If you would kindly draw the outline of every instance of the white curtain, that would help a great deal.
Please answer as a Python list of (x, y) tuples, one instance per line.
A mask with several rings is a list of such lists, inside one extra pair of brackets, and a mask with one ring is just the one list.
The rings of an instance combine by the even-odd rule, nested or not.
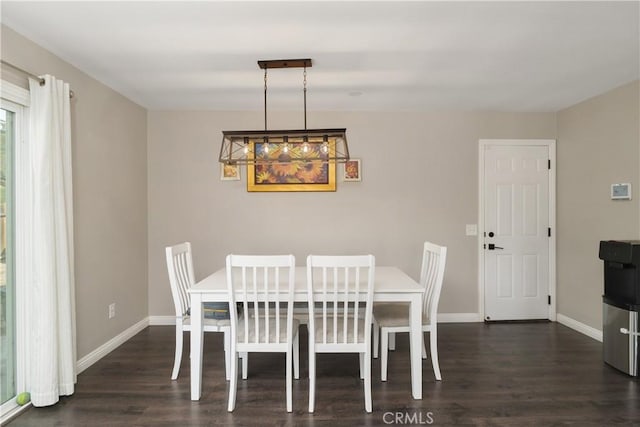
[(25, 281), (29, 329), (27, 371), (28, 388), (34, 406), (47, 406), (56, 403), (61, 395), (73, 395), (76, 378), (75, 307), (74, 280), (73, 217), (71, 135), (70, 112), (70, 89), (68, 84), (47, 75), (42, 86), (38, 80), (30, 79), (29, 137), (27, 147), (27, 169), (23, 175), (28, 190), (22, 204), (17, 207), (25, 216), (21, 222), (27, 229), (25, 234), (32, 241), (24, 245), (26, 250)]

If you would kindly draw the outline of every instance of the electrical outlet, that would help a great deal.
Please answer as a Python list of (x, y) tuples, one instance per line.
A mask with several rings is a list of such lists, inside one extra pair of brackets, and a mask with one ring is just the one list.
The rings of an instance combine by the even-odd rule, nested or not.
[(116, 313), (116, 305), (115, 303), (111, 303), (108, 308), (108, 313), (109, 319), (114, 318)]

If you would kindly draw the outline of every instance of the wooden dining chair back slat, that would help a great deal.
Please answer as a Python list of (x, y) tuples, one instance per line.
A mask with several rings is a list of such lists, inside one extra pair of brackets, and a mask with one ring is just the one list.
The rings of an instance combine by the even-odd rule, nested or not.
[(445, 269), (447, 248), (425, 241), (423, 251), (423, 260), (421, 268), (420, 283), (424, 288), (425, 292), (423, 298), (423, 314), (435, 323), (437, 323), (437, 309), (440, 297)]
[[(227, 257), (227, 281), (229, 288), (229, 298), (234, 307), (239, 303), (245, 321), (238, 322), (238, 314), (236, 310), (230, 313), (232, 330), (236, 326), (242, 328), (236, 333), (231, 333), (238, 338), (237, 343), (247, 347), (253, 344), (261, 344), (259, 350), (250, 351), (267, 351), (263, 345), (286, 345), (286, 337), (292, 334), (293, 306), (293, 294), (295, 282), (295, 259), (294, 255), (271, 256), (231, 255)], [(284, 282), (286, 291), (286, 296), (282, 296), (281, 287)], [(282, 331), (285, 326), (286, 336), (281, 335), (275, 331)]]
[(371, 259), (367, 256), (348, 257), (315, 256), (309, 261), (311, 268), (307, 273), (312, 275), (308, 278), (313, 287), (308, 287), (309, 298), (314, 304), (319, 302), (321, 309), (315, 312), (315, 316), (310, 316), (310, 328), (315, 328), (315, 322), (319, 322), (322, 326), (322, 332), (320, 337), (316, 337), (316, 343), (324, 345), (364, 345), (365, 334), (357, 332), (366, 327), (371, 318), (371, 307), (373, 296), (373, 282), (368, 280), (369, 276), (373, 277), (373, 270), (370, 266)]
[(166, 248), (167, 265), (172, 294), (176, 315), (187, 315), (190, 307), (188, 290), (195, 281), (194, 276), (191, 250), (191, 246), (189, 242), (186, 242)]

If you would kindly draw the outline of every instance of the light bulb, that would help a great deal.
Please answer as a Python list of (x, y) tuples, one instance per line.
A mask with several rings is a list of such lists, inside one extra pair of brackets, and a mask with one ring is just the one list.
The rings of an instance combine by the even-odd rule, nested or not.
[(288, 143), (285, 143), (283, 147), (283, 151), (284, 153), (288, 153), (289, 149)]
[(303, 152), (306, 153), (309, 151), (309, 147), (308, 143), (305, 142), (303, 145)]
[(267, 142), (265, 145), (264, 143), (264, 147), (263, 151), (266, 153), (270, 152), (269, 151), (269, 145)]
[(244, 137), (244, 142), (243, 151), (245, 155), (249, 153), (249, 139), (246, 137)]
[(327, 142), (323, 142), (322, 147), (322, 152), (324, 153), (328, 153), (329, 147), (328, 148), (328, 144)]

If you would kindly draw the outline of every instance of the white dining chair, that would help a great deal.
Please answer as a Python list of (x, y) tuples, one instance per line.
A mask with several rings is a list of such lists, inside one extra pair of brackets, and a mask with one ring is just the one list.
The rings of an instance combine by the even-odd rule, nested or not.
[(263, 256), (241, 255), (228, 255), (226, 259), (226, 271), (230, 306), (235, 307), (238, 302), (243, 309), (244, 317), (239, 317), (235, 311), (231, 311), (231, 337), (230, 344), (232, 357), (228, 406), (228, 411), (232, 412), (235, 408), (237, 389), (237, 355), (244, 352), (281, 352), (286, 354), (286, 406), (288, 412), (292, 412), (292, 361), (295, 377), (299, 379), (299, 322), (293, 318), (294, 305), (293, 301), (295, 282), (295, 257), (291, 255), (269, 255)]
[[(172, 381), (178, 378), (183, 350), (183, 332), (191, 330), (190, 307), (190, 297), (188, 291), (195, 282), (194, 276), (191, 247), (189, 241), (172, 246), (166, 247), (166, 259), (170, 284), (175, 310), (175, 326), (176, 340), (174, 364), (171, 377)], [(230, 334), (230, 321), (226, 319), (214, 319), (204, 318), (203, 323), (203, 331), (208, 332), (224, 332), (225, 366), (225, 376), (228, 381), (230, 373), (229, 352)]]
[[(373, 255), (351, 256), (319, 256), (309, 255), (307, 259), (307, 281), (309, 316), (308, 322), (309, 338), (309, 412), (313, 414), (315, 406), (316, 362), (316, 353), (359, 353), (360, 377), (364, 379), (365, 412), (372, 412), (371, 381), (371, 331), (375, 259)], [(320, 303), (321, 308), (317, 311), (315, 303)]]
[[(439, 366), (437, 343), (437, 310), (442, 286), (446, 260), (447, 248), (426, 241), (424, 245), (420, 281), (425, 290), (423, 297), (422, 331), (430, 333), (430, 351), (432, 364), (436, 380), (441, 380), (441, 374)], [(381, 381), (387, 381), (388, 353), (389, 347), (394, 348), (390, 344), (391, 340), (395, 340), (395, 333), (410, 332), (409, 319), (409, 305), (405, 303), (376, 303), (373, 308), (374, 336), (374, 357), (377, 357), (378, 342), (381, 334)], [(422, 349), (422, 357), (427, 358), (423, 336)]]

